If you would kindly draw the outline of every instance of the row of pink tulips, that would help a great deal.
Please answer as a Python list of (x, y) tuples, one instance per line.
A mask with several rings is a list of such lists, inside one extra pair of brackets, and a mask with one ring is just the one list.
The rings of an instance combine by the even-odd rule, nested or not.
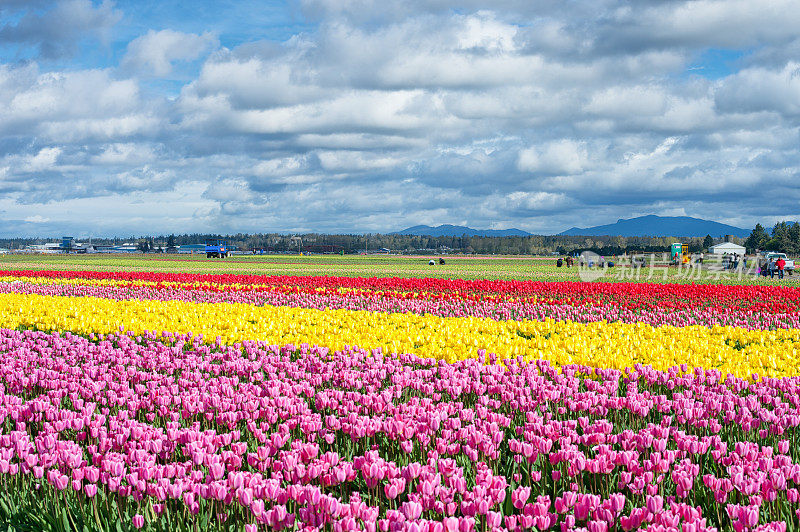
[(312, 346), (271, 346), (257, 342), (226, 346), (202, 344), (197, 337), (167, 333), (86, 338), (29, 331), (0, 330), (0, 480), (9, 498), (32, 492), (79, 523), (82, 515), (125, 521), (122, 525), (163, 529), (200, 520), (222, 529), (227, 526), (348, 530), (589, 530), (634, 529), (665, 530), (781, 530), (798, 525), (800, 471), (797, 435), (800, 423), (799, 378), (744, 381), (709, 370), (677, 368), (662, 373), (640, 365), (625, 372), (571, 366), (555, 369), (545, 362), (489, 364), (474, 360), (454, 364), (355, 348), (334, 354)]

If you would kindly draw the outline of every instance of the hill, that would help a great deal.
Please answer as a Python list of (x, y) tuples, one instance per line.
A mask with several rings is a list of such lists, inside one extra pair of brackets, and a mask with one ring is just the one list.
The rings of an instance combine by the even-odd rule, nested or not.
[(424, 225), (419, 225), (411, 227), (395, 232), (388, 234), (407, 235), (412, 235), (438, 237), (443, 236), (478, 236), (493, 237), (516, 236), (529, 236), (532, 234), (525, 231), (513, 228), (504, 230), (478, 229), (473, 229), (468, 227), (445, 224), (435, 227)]
[(676, 217), (665, 217), (653, 215), (649, 215), (628, 219), (619, 219), (616, 223), (585, 228), (574, 227), (558, 234), (561, 236), (622, 236), (626, 237), (643, 236), (661, 237), (665, 236), (684, 237), (701, 237), (708, 235), (715, 237), (730, 235), (745, 238), (749, 236), (751, 231), (737, 227), (713, 221), (684, 216)]

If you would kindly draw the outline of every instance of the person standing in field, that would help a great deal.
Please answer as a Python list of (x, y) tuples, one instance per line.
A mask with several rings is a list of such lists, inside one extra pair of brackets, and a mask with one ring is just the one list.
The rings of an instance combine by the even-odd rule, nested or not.
[(785, 261), (783, 257), (779, 257), (776, 263), (776, 265), (778, 272), (779, 279), (783, 279), (785, 263)]

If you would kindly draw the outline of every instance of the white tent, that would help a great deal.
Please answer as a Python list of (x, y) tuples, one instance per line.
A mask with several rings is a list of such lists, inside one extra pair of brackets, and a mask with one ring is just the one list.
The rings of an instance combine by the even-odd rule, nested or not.
[(731, 242), (725, 242), (710, 247), (708, 251), (712, 254), (733, 254), (744, 255), (746, 252), (746, 248), (742, 246), (735, 244)]

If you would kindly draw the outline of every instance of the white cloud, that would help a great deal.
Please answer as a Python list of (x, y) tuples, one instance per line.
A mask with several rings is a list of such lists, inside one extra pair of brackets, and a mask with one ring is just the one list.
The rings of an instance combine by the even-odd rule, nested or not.
[(780, 70), (773, 70), (755, 67), (745, 69), (730, 77), (717, 91), (715, 100), (717, 108), (723, 111), (733, 113), (748, 113), (766, 111), (770, 111), (785, 115), (796, 115), (800, 113), (800, 62), (791, 61)]
[(585, 145), (568, 139), (549, 143), (543, 146), (525, 149), (520, 152), (517, 167), (524, 172), (539, 173), (548, 175), (575, 174), (583, 171), (588, 164), (588, 157)]
[(252, 57), (242, 60), (232, 57), (214, 58), (205, 63), (198, 79), (189, 89), (202, 97), (220, 94), (226, 95), (229, 102), (236, 108), (261, 108), (300, 103), (322, 95), (322, 90), (315, 84), (313, 70), (296, 68), (289, 62), (274, 62)]
[(45, 223), (50, 221), (50, 218), (42, 217), (43, 216), (36, 214), (38, 215), (29, 216), (23, 219), (27, 223)]
[(157, 158), (157, 155), (153, 147), (149, 145), (133, 143), (113, 143), (102, 146), (102, 153), (91, 157), (91, 163), (101, 165), (118, 165), (133, 164), (131, 165), (144, 164)]
[(25, 158), (27, 159), (22, 165), (22, 170), (26, 172), (39, 172), (50, 169), (54, 167), (59, 156), (62, 152), (61, 148), (57, 147), (49, 147), (47, 148), (42, 148), (36, 155)]
[(129, 43), (126, 53), (121, 62), (123, 68), (159, 77), (168, 76), (172, 71), (173, 63), (177, 61), (194, 61), (209, 51), (219, 46), (219, 41), (213, 33), (207, 32), (200, 35), (180, 32), (168, 29), (159, 31), (151, 30), (146, 34), (135, 39)]
[[(734, 212), (739, 224), (795, 211), (800, 195), (795, 176), (800, 174), (800, 64), (796, 60), (798, 8), (786, 0), (762, 8), (753, 2), (705, 0), (633, 3), (614, 0), (564, 2), (499, 0), (489, 9), (478, 1), (411, 0), (405, 3), (305, 0), (302, 7), (314, 22), (282, 42), (261, 40), (221, 49), (216, 35), (225, 35), (225, 43), (250, 38), (243, 33), (231, 35), (212, 24), (206, 32), (122, 28), (141, 36), (129, 42), (119, 65), (93, 68), (89, 52), (68, 67), (45, 60), (0, 62), (0, 207), (20, 221), (31, 215), (69, 221), (69, 210), (91, 198), (115, 196), (128, 206), (107, 215), (136, 218), (130, 226), (186, 230), (388, 230), (418, 223), (462, 223), (478, 227), (518, 227), (539, 232), (612, 221), (629, 212)], [(34, 34), (60, 44), (61, 58), (108, 30), (120, 14), (109, 5), (76, 2), (27, 8), (16, 2), (15, 34), (4, 41), (36, 47)], [(77, 33), (50, 26), (39, 31), (33, 22), (51, 20), (65, 5), (100, 18), (74, 20)], [(689, 71), (712, 47), (730, 48), (745, 55), (740, 60)], [(131, 207), (139, 196), (175, 209)], [(727, 68), (735, 73), (709, 80), (701, 76)], [(195, 197), (181, 196), (188, 181)]]
[(10, 6), (10, 8), (21, 7), (27, 9), (12, 23), (13, 17), (9, 17), (9, 22), (0, 27), (0, 45), (4, 42), (19, 43), (37, 48), (40, 56), (47, 59), (56, 59), (76, 53), (82, 40), (86, 37), (93, 37), (107, 44), (111, 30), (122, 18), (122, 12), (115, 10), (112, 2), (104, 1), (96, 7), (90, 0), (66, 0), (47, 4), (50, 8), (43, 11), (38, 9), (34, 2), (28, 2), (20, 6)]
[(40, 125), (40, 130), (43, 135), (49, 138), (73, 142), (88, 138), (96, 139), (101, 141), (108, 140), (120, 140), (140, 134), (146, 134), (156, 132), (163, 121), (157, 117), (149, 114), (133, 114), (125, 116), (105, 119), (83, 119), (64, 121), (57, 121)]
[(129, 80), (112, 80), (107, 71), (90, 70), (86, 71), (41, 74), (32, 84), (16, 92), (3, 113), (13, 118), (36, 119), (40, 120), (59, 115), (72, 117), (81, 116), (96, 116), (103, 117), (112, 112), (116, 113), (134, 108), (137, 102), (138, 90), (136, 84)]
[(301, 148), (354, 149), (364, 150), (369, 149), (397, 149), (420, 148), (426, 144), (424, 140), (395, 135), (389, 135), (377, 133), (332, 133), (330, 134), (301, 134), (296, 137), (296, 145)]
[(296, 156), (291, 157), (277, 158), (260, 162), (253, 167), (253, 174), (257, 176), (268, 177), (279, 177), (298, 173), (308, 168), (308, 162), (306, 157)]
[(203, 194), (203, 198), (211, 199), (215, 201), (226, 203), (235, 202), (239, 203), (256, 201), (257, 195), (250, 190), (247, 181), (237, 178), (224, 178), (210, 184)]
[(399, 159), (364, 152), (350, 151), (321, 151), (317, 153), (322, 169), (328, 171), (360, 171), (384, 169), (393, 167), (401, 162)]
[(610, 87), (592, 95), (585, 109), (589, 113), (607, 117), (616, 118), (640, 117), (645, 116), (650, 117), (662, 115), (666, 112), (669, 105), (669, 96), (664, 87), (654, 85), (650, 86), (620, 86)]
[(168, 191), (172, 190), (175, 183), (179, 180), (174, 171), (170, 169), (157, 169), (151, 168), (148, 164), (142, 167), (124, 171), (110, 176), (110, 189), (119, 192), (131, 192), (147, 190), (152, 191)]
[(427, 127), (433, 128), (457, 121), (454, 117), (443, 114), (438, 102), (427, 98), (421, 91), (396, 91), (388, 93), (376, 91), (354, 91), (327, 101), (272, 109), (245, 110), (223, 109), (224, 116), (215, 116), (226, 122), (232, 130), (244, 133), (322, 133), (349, 127), (368, 131), (377, 129), (391, 131), (407, 131)]
[(154, 113), (151, 105), (142, 101), (137, 83), (128, 79), (114, 79), (108, 70), (82, 70), (66, 72), (33, 73), (30, 67), (11, 69), (6, 67), (0, 71), (0, 85), (12, 85), (14, 90), (0, 91), (0, 135), (41, 135), (55, 142), (71, 142), (89, 137), (116, 138), (132, 135), (145, 131), (153, 131), (163, 119)]
[(748, 0), (697, 0), (684, 2), (671, 2), (642, 10), (631, 11), (625, 21), (638, 19), (635, 23), (640, 31), (650, 33), (649, 38), (692, 46), (710, 46), (720, 48), (748, 47), (764, 41), (774, 41), (797, 37), (796, 29), (800, 23), (800, 5), (792, 0), (772, 0), (768, 2), (755, 2)]
[(495, 14), (490, 11), (480, 11), (474, 15), (465, 17), (463, 30), (459, 31), (458, 42), (458, 47), (462, 49), (482, 49), (488, 52), (513, 52), (516, 48), (515, 39), (518, 29), (516, 25), (502, 23), (497, 20)]

